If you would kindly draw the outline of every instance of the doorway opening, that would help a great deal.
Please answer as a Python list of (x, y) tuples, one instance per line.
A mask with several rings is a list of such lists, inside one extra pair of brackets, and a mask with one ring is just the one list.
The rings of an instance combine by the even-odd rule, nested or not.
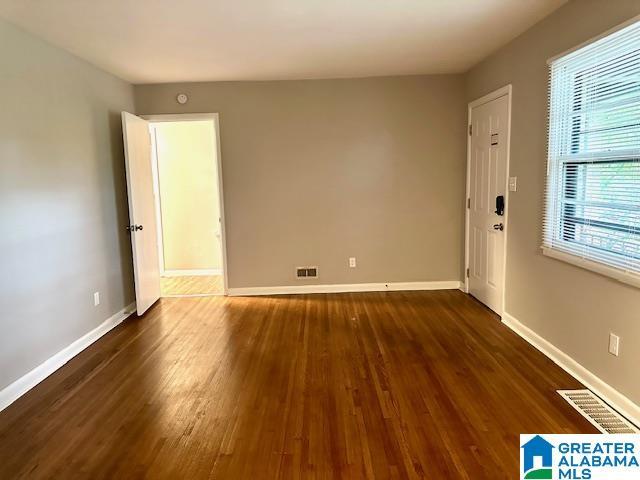
[(221, 168), (217, 114), (199, 114), (195, 115), (163, 115), (146, 117), (149, 122), (157, 232), (157, 244), (160, 278), (160, 297), (169, 297), (224, 295), (226, 291), (226, 273)]

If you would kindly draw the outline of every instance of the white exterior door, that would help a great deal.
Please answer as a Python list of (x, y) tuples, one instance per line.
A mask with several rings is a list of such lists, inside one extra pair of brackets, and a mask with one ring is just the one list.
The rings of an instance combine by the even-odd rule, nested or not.
[(502, 314), (504, 291), (504, 276), (506, 220), (506, 196), (509, 126), (509, 97), (505, 95), (472, 108), (471, 113), (471, 129), (470, 138), (468, 218), (467, 232), (468, 240), (468, 292), (497, 313)]
[(148, 122), (136, 116), (126, 112), (122, 112), (122, 119), (128, 195), (130, 225), (126, 228), (131, 232), (137, 313), (141, 315), (160, 298), (160, 276), (157, 243), (157, 234), (155, 204), (153, 185), (150, 131)]

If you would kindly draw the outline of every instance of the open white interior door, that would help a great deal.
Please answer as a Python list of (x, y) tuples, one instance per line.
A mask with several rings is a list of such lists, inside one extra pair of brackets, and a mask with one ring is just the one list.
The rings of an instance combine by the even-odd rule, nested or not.
[(156, 219), (151, 157), (151, 144), (149, 126), (148, 122), (130, 113), (122, 112), (123, 132), (129, 209), (130, 225), (126, 228), (131, 232), (137, 312), (140, 316), (160, 298), (160, 278), (157, 239)]

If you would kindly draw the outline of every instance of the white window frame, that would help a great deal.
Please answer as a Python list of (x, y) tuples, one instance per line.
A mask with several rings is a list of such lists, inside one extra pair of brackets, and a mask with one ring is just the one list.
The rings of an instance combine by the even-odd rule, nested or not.
[[(557, 248), (544, 245), (541, 248), (544, 255), (591, 271), (614, 279), (623, 283), (640, 288), (640, 274), (624, 270), (599, 261), (590, 259), (569, 253)], [(547, 64), (550, 65), (555, 61), (610, 35), (624, 28), (640, 21), (640, 14), (619, 25), (583, 43), (552, 57), (547, 60)], [(547, 190), (549, 186), (552, 165), (549, 158), (547, 161)], [(544, 217), (548, 220), (552, 215), (548, 215), (547, 208), (553, 208), (545, 201), (544, 212)], [(551, 100), (551, 89), (549, 92), (549, 101)], [(549, 89), (553, 88), (550, 81)], [(548, 121), (551, 122), (550, 116)], [(548, 190), (546, 195), (549, 195)]]

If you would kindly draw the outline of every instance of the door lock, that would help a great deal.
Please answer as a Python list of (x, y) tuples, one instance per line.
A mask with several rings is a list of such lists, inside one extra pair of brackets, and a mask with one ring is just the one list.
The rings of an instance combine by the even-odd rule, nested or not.
[(124, 229), (128, 232), (134, 232), (139, 230), (143, 230), (143, 226), (141, 225), (127, 225)]
[(504, 227), (503, 223), (498, 223), (500, 224), (494, 224), (492, 229), (502, 231), (504, 230)]
[(505, 205), (504, 197), (505, 196), (501, 195), (496, 197), (496, 208), (495, 212), (498, 216), (502, 216), (504, 215)]

